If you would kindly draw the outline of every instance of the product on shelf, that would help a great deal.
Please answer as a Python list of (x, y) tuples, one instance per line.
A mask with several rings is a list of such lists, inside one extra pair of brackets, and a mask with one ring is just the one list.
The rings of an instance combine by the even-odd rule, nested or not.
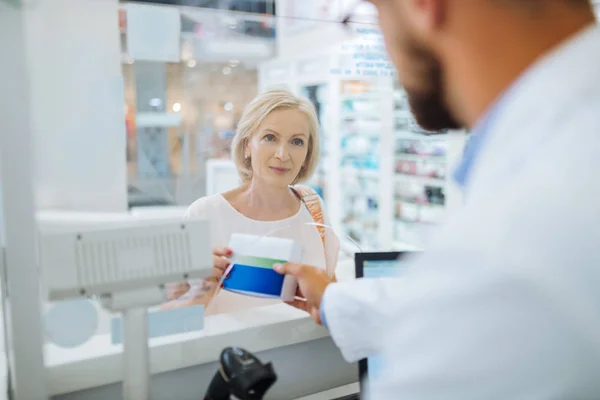
[(426, 186), (425, 188), (425, 192), (427, 199), (428, 203), (432, 204), (443, 205), (445, 204), (445, 197), (444, 188), (442, 187), (438, 187)]
[(395, 187), (395, 197), (400, 200), (403, 200), (419, 204), (429, 204), (444, 205), (445, 203), (444, 187), (424, 185), (422, 183), (406, 181), (404, 182), (399, 182)]
[(417, 174), (417, 163), (414, 161), (401, 160), (397, 160), (396, 163), (396, 173), (415, 175)]
[(420, 247), (424, 247), (428, 237), (443, 220), (445, 199), (444, 188), (446, 174), (447, 136), (441, 132), (428, 132), (419, 127), (410, 110), (406, 94), (402, 87), (397, 83), (394, 89), (395, 158), (395, 212), (396, 216), (395, 231), (395, 239), (401, 243), (407, 243)]
[(435, 162), (437, 161), (423, 160), (419, 160), (416, 164), (416, 175), (424, 177), (443, 179), (445, 178), (445, 163)]
[(445, 179), (446, 173), (445, 175), (446, 169), (444, 164), (436, 161), (422, 160), (413, 161), (401, 160), (396, 160), (396, 174), (438, 179)]
[(439, 157), (444, 157), (447, 152), (447, 144), (445, 140), (434, 140), (423, 138), (423, 140), (413, 139), (397, 138), (396, 143), (396, 154), (409, 154), (422, 156)]
[(412, 181), (401, 181), (397, 183), (395, 192), (396, 198), (414, 202), (417, 203), (424, 203), (428, 202), (428, 198), (424, 186), (420, 183)]
[(439, 224), (443, 222), (444, 214), (445, 209), (443, 205), (428, 203), (419, 204), (404, 200), (401, 200), (396, 203), (396, 218), (405, 223), (414, 223)]
[(419, 222), (420, 209), (418, 204), (411, 203), (406, 201), (399, 201), (397, 204), (397, 217), (401, 220), (407, 222)]
[(342, 150), (344, 153), (344, 155), (361, 156), (368, 155), (374, 153), (377, 149), (377, 141), (371, 140), (369, 137), (357, 134), (346, 134), (342, 139)]

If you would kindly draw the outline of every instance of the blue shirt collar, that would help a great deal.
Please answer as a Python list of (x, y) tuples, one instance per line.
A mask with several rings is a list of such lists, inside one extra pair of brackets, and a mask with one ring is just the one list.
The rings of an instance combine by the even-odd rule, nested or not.
[(472, 171), (479, 155), (489, 137), (495, 122), (501, 113), (503, 106), (509, 99), (521, 84), (522, 78), (520, 78), (510, 86), (488, 109), (475, 125), (468, 138), (461, 160), (455, 169), (453, 175), (455, 182), (464, 190), (467, 188)]
[(455, 170), (454, 169), (453, 177), (455, 181), (462, 189), (466, 189), (474, 164), (491, 130), (492, 124), (493, 121), (498, 112), (498, 105), (494, 105), (490, 111), (486, 113), (482, 120), (477, 124), (468, 138), (461, 160)]
[(494, 127), (496, 120), (501, 116), (504, 105), (510, 101), (517, 93), (527, 80), (531, 79), (532, 72), (528, 71), (520, 76), (502, 93), (497, 98), (475, 125), (467, 141), (461, 160), (453, 172), (453, 178), (458, 185), (463, 189), (463, 191), (467, 189), (474, 166), (480, 154)]

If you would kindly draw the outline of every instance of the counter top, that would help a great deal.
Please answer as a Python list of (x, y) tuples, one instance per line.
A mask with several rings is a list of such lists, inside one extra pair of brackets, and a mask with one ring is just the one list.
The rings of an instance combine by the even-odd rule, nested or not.
[[(157, 374), (217, 361), (223, 348), (234, 345), (243, 347), (252, 352), (258, 352), (329, 337), (329, 332), (324, 328), (315, 324), (307, 314), (283, 303), (237, 312), (204, 317), (204, 331), (185, 333), (150, 339), (150, 374)], [(64, 349), (50, 343), (44, 345), (44, 356), (46, 368), (49, 395), (54, 396), (121, 382), (122, 378), (122, 344), (112, 345), (110, 333), (102, 333), (95, 336), (83, 345), (72, 349)], [(353, 259), (346, 259), (339, 262), (336, 274), (339, 281), (355, 280)]]
[(358, 382), (336, 388), (322, 392), (307, 396), (295, 400), (330, 400), (339, 398), (357, 393), (360, 391), (360, 386)]
[[(234, 345), (243, 347), (252, 352), (257, 352), (323, 338), (329, 335), (326, 329), (315, 324), (307, 314), (284, 304), (276, 304), (235, 313), (215, 315), (206, 317), (203, 331), (150, 339), (150, 370), (152, 374), (162, 373), (205, 363), (217, 361), (223, 348)], [(95, 336), (83, 345), (72, 349), (64, 349), (51, 344), (45, 344), (45, 360), (48, 378), (49, 394), (53, 396), (119, 382), (122, 380), (122, 345), (112, 345), (110, 334), (104, 334)]]

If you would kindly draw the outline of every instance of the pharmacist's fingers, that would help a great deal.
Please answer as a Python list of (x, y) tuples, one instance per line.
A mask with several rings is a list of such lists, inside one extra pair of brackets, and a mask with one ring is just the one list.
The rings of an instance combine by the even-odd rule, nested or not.
[(322, 322), (319, 309), (315, 307), (312, 307), (310, 310), (310, 314), (312, 318), (317, 324), (322, 325)]
[(280, 274), (284, 275), (287, 274), (292, 275), (298, 277), (302, 274), (305, 268), (309, 267), (301, 264), (291, 263), (287, 262), (289, 263), (277, 264), (274, 265), (274, 270)]
[(317, 307), (310, 306), (305, 300), (299, 299), (295, 299), (290, 302), (285, 302), (288, 304), (296, 308), (306, 312), (311, 315), (311, 317), (317, 324), (321, 325), (322, 323), (319, 310)]
[(306, 300), (296, 298), (293, 301), (287, 302), (286, 303), (296, 308), (306, 312), (309, 312), (310, 307), (306, 301)]

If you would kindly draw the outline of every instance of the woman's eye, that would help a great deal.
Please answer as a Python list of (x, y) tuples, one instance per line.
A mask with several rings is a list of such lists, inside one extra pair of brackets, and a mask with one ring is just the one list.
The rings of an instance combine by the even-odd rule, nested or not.
[(275, 136), (272, 134), (268, 134), (264, 136), (264, 140), (267, 141), (273, 141), (275, 140)]
[(299, 146), (303, 146), (304, 144), (304, 140), (296, 138), (292, 142), (293, 144)]

